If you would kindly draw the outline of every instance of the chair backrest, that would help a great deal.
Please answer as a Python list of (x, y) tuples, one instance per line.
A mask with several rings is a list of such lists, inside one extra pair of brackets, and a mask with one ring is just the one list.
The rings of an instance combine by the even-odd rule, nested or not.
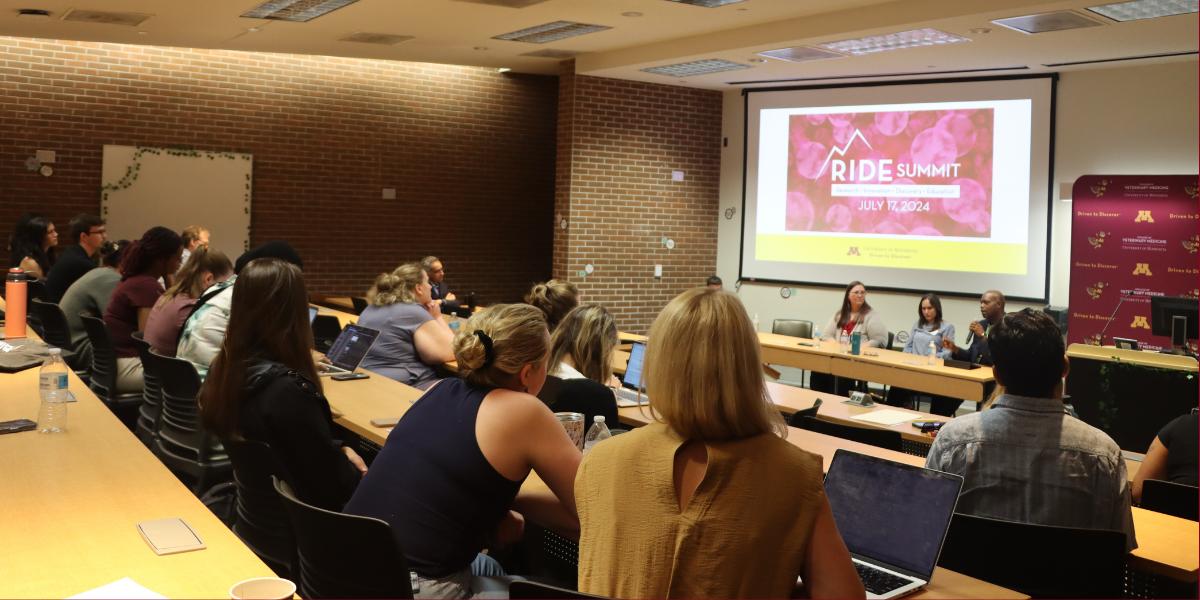
[(526, 580), (514, 580), (509, 585), (509, 598), (516, 600), (533, 600), (574, 599), (593, 599), (606, 597), (587, 594), (574, 590)]
[[(909, 331), (904, 330), (896, 331), (893, 337), (889, 338), (894, 344), (898, 343), (900, 346), (901, 351), (907, 343), (909, 339), (910, 335)], [(890, 348), (893, 345), (889, 345)]]
[(896, 451), (902, 451), (902, 437), (899, 432), (890, 430), (850, 426), (822, 420), (812, 416), (793, 418), (790, 424), (803, 429)]
[(275, 477), (273, 481), (275, 489), (282, 498), (297, 544), (300, 569), (299, 594), (305, 598), (412, 598), (411, 582), (407, 565), (388, 524), (378, 519), (329, 511), (301, 502), (285, 482)]
[(1018, 591), (1033, 597), (1121, 597), (1123, 593), (1123, 565), (1126, 553), (1126, 537), (1122, 531), (1072, 528), (1013, 522), (955, 513), (938, 563), (942, 567)]
[(269, 446), (261, 442), (241, 440), (224, 440), (223, 444), (231, 460), (237, 492), (233, 530), (257, 555), (279, 572), (281, 567), (294, 577), (296, 565), (296, 542), (281, 499), (274, 487), (272, 476), (288, 481), (289, 477)]
[(812, 338), (813, 322), (806, 320), (782, 319), (773, 320), (772, 333), (796, 337), (807, 338)]
[(361, 315), (362, 312), (368, 305), (366, 298), (354, 296), (351, 299), (353, 310), (356, 315)]
[(1198, 509), (1200, 505), (1200, 488), (1193, 486), (1161, 480), (1148, 479), (1143, 482), (1140, 506), (1145, 509), (1195, 521), (1199, 520)]
[(162, 404), (159, 363), (155, 359), (156, 354), (152, 354), (149, 343), (144, 340), (144, 332), (139, 331), (132, 334), (131, 338), (143, 365), (143, 406), (157, 408)]
[(47, 302), (34, 297), (30, 302), (31, 312), (39, 316), (44, 332), (43, 339), (47, 344), (70, 351), (74, 351), (69, 329), (65, 315), (57, 304)]
[(220, 446), (201, 424), (197, 399), (201, 382), (193, 364), (182, 359), (154, 354), (159, 370), (162, 402), (158, 433), (161, 443), (175, 453), (183, 452), (200, 463), (208, 462), (210, 456), (221, 450)]
[(318, 314), (313, 320), (311, 325), (315, 344), (317, 350), (323, 352), (328, 351), (343, 330), (336, 316), (324, 314)]
[(117, 373), (116, 356), (108, 329), (104, 321), (100, 318), (81, 313), (81, 319), (92, 347), (92, 360), (89, 387), (94, 392), (103, 400), (110, 405), (115, 402)]
[(895, 334), (889, 331), (886, 344), (885, 349), (893, 349), (895, 338)]

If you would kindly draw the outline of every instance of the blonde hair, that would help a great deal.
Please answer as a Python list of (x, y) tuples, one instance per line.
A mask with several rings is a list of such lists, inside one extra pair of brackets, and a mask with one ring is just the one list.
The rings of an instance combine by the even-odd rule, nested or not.
[(612, 374), (612, 356), (618, 342), (618, 333), (615, 320), (607, 310), (596, 304), (587, 304), (576, 307), (567, 314), (552, 334), (549, 366), (553, 372), (566, 356), (570, 356), (577, 370), (587, 378), (603, 384), (607, 383)]
[(233, 265), (227, 256), (221, 251), (202, 246), (191, 253), (187, 261), (175, 276), (175, 283), (163, 293), (158, 303), (165, 303), (180, 294), (193, 299), (198, 299), (205, 289), (203, 278), (204, 273), (211, 273), (215, 279), (219, 279), (233, 273)]
[(208, 229), (199, 225), (191, 225), (186, 227), (181, 231), (180, 236), (184, 247), (190, 246), (191, 242), (199, 240), (204, 233), (210, 233)]
[(385, 306), (400, 302), (414, 302), (416, 298), (415, 290), (422, 281), (423, 269), (419, 263), (407, 263), (401, 265), (389, 273), (383, 273), (377, 276), (373, 285), (367, 293), (367, 299), (370, 304), (376, 306)]
[(553, 333), (561, 321), (578, 303), (578, 287), (571, 282), (552, 279), (546, 282), (535, 284), (524, 299), (525, 303), (535, 306), (544, 313), (548, 328)]
[[(541, 312), (532, 306), (521, 304), (503, 304), (490, 307), (485, 311), (477, 313), (459, 328), (453, 342), (453, 350), (457, 362), (459, 375), (474, 386), (510, 387), (513, 378), (525, 365), (545, 360), (548, 348), (548, 336), (544, 318)], [(489, 353), (484, 341), (477, 331), (489, 338), (492, 349)]]
[(719, 290), (696, 288), (684, 292), (673, 299), (656, 318), (650, 330), (644, 373), (647, 391), (658, 420), (665, 423), (685, 439), (712, 441), (735, 439), (770, 433), (786, 438), (787, 428), (767, 392), (761, 369), (760, 346), (753, 326), (742, 304), (734, 294)]

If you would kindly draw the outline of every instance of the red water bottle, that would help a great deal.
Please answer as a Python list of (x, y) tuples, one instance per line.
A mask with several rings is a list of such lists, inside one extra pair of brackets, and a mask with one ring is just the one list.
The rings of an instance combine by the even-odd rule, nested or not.
[(7, 339), (20, 338), (26, 337), (26, 318), (28, 285), (25, 274), (22, 269), (14, 267), (9, 270), (6, 278), (5, 289), (6, 304), (5, 311), (5, 321), (4, 334)]

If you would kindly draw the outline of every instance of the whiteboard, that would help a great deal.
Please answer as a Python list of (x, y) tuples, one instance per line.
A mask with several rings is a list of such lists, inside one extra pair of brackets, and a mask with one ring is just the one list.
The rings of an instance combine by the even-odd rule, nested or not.
[(109, 238), (138, 240), (148, 228), (160, 225), (178, 232), (190, 225), (199, 225), (211, 231), (210, 246), (223, 252), (233, 261), (249, 248), (253, 155), (244, 153), (136, 146), (104, 145), (103, 150), (101, 201), (101, 216), (105, 219)]

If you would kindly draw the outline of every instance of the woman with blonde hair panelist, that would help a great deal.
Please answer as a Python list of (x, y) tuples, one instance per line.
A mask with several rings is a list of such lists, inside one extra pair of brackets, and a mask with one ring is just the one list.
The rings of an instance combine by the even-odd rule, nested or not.
[(579, 591), (617, 598), (789, 597), (800, 576), (810, 597), (862, 598), (864, 593), (823, 492), (822, 459), (787, 442), (788, 429), (765, 391), (758, 338), (741, 302), (729, 292), (697, 288), (678, 295), (659, 315), (650, 329), (644, 378), (656, 422), (597, 444), (582, 462), (574, 489), (580, 522)]

